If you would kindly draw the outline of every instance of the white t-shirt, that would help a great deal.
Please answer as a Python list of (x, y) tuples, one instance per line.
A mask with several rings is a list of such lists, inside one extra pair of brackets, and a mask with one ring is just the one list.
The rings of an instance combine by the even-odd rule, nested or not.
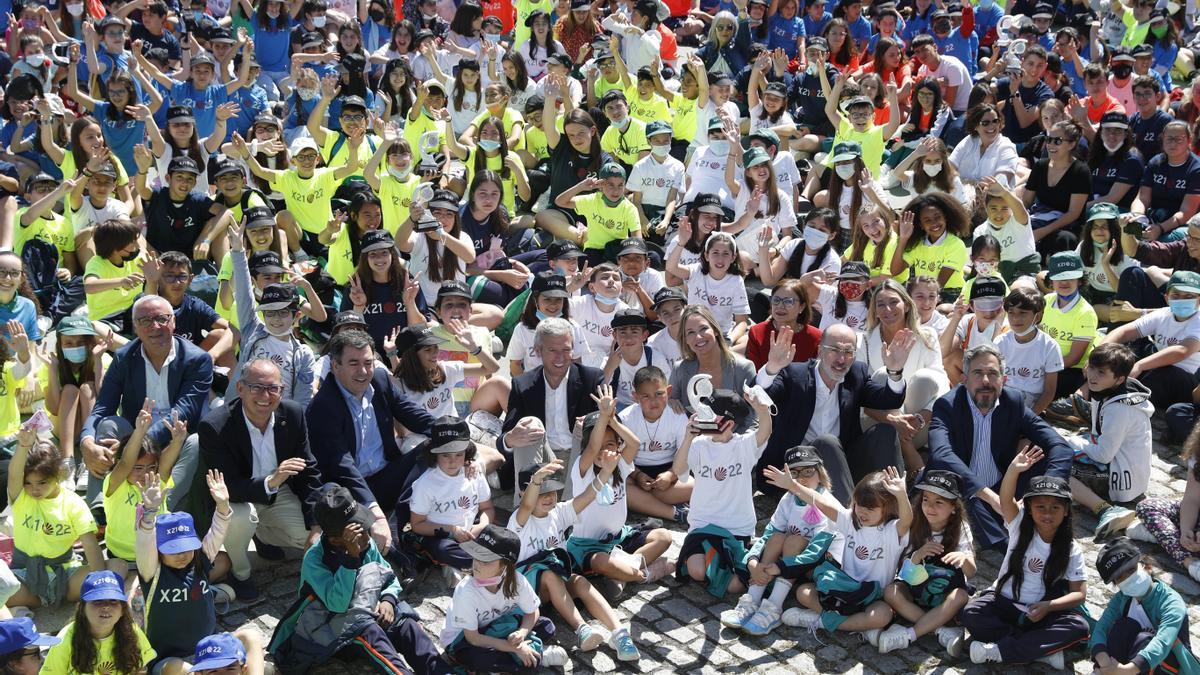
[(592, 295), (583, 295), (569, 299), (571, 322), (578, 325), (588, 346), (588, 351), (584, 356), (585, 365), (602, 368), (612, 348), (613, 338), (611, 322), (616, 312), (627, 307), (623, 302), (618, 301), (612, 312), (601, 312)]
[[(510, 363), (522, 363), (525, 372), (542, 365), (543, 360), (534, 350), (535, 329), (528, 328), (524, 323), (518, 323), (514, 328), (507, 350), (506, 357)], [(588, 343), (580, 327), (572, 321), (573, 345), (572, 358), (585, 362), (585, 356), (589, 351)]]
[[(835, 276), (840, 273), (842, 261), (834, 248), (830, 247), (816, 269), (821, 269)], [(786, 260), (790, 260), (798, 247), (804, 246), (804, 238), (794, 238), (783, 244), (779, 251), (780, 256)], [(809, 271), (814, 258), (805, 248), (802, 253), (801, 270)]]
[(892, 580), (897, 571), (901, 554), (907, 545), (908, 536), (900, 537), (897, 532), (898, 520), (892, 519), (879, 526), (855, 528), (849, 509), (840, 512), (833, 528), (845, 537), (842, 560), (842, 567), (847, 574), (859, 582), (878, 582), (884, 587)]
[(640, 440), (639, 451), (634, 462), (636, 466), (659, 466), (671, 463), (686, 435), (688, 420), (686, 415), (675, 412), (670, 406), (666, 407), (658, 419), (653, 422), (647, 422), (640, 405), (632, 405), (621, 412), (618, 416), (623, 424), (631, 430)]
[(763, 105), (760, 103), (749, 110), (750, 114), (749, 118), (751, 131), (785, 125), (793, 125), (794, 121), (790, 114), (786, 111), (786, 105), (784, 110), (777, 121), (771, 121), (769, 117), (763, 117)]
[(687, 283), (688, 293), (688, 304), (694, 304), (708, 307), (716, 319), (723, 333), (728, 336), (734, 325), (734, 317), (738, 315), (748, 315), (750, 310), (743, 276), (728, 273), (720, 280), (713, 279), (710, 275), (702, 273), (700, 263), (686, 266), (690, 273)]
[[(712, 117), (718, 116), (717, 108), (711, 98), (698, 108), (696, 116), (696, 135), (694, 142), (701, 147), (709, 145), (708, 132), (708, 124)], [(739, 120), (741, 116), (736, 103), (732, 99), (724, 103), (721, 107), (733, 121)], [(712, 71), (722, 70), (714, 66)], [(728, 72), (732, 69), (724, 69)]]
[(994, 320), (985, 328), (981, 330), (981, 322), (972, 312), (964, 316), (955, 329), (955, 342), (960, 345), (968, 335), (967, 331), (971, 330), (967, 349), (986, 344), (995, 344), (998, 338), (1008, 331), (1006, 316), (1002, 314)]
[[(660, 271), (649, 267), (636, 277), (641, 287), (648, 297), (652, 299), (657, 292), (666, 286), (664, 274)], [(625, 304), (632, 308), (642, 309), (644, 313), (647, 308), (642, 306), (640, 299), (635, 293), (622, 290), (620, 297)]]
[[(791, 233), (797, 222), (792, 205), (791, 195), (778, 188), (776, 190), (780, 206), (778, 212), (773, 216), (754, 217), (745, 229), (734, 236), (740, 251), (745, 252), (757, 263), (759, 252), (758, 238), (761, 230), (769, 225), (774, 230), (773, 241)], [(735, 219), (739, 219), (747, 212), (747, 206), (752, 190), (744, 184), (735, 201), (734, 209)], [(768, 206), (765, 194), (760, 201), (760, 212), (765, 213)]]
[(98, 208), (92, 204), (92, 200), (88, 196), (83, 197), (81, 209), (71, 211), (71, 220), (73, 228), (73, 233), (77, 236), (81, 232), (89, 228), (93, 228), (99, 224), (111, 219), (130, 218), (130, 211), (124, 202), (112, 195), (107, 200), (104, 206)]
[(444, 381), (429, 392), (419, 392), (411, 390), (401, 379), (397, 381), (400, 391), (407, 397), (421, 406), (434, 418), (445, 416), (458, 416), (453, 397), (453, 389), (464, 380), (464, 362), (450, 360), (438, 362), (445, 376)]
[[(457, 87), (451, 81), (444, 83), (449, 87), (446, 108), (450, 112), (453, 129), (456, 135), (460, 135), (466, 131), (474, 120), (482, 111), (480, 103), (480, 96), (473, 91), (467, 90), (463, 92), (461, 110), (455, 107), (455, 98)], [(481, 62), (481, 78), (484, 69)], [(481, 81), (480, 86), (484, 86)]]
[[(1043, 540), (1035, 530), (1022, 560), (1023, 570), (1023, 577), (1019, 592), (1014, 597), (1013, 590), (1013, 582), (1009, 581), (998, 592), (1005, 597), (1017, 603), (1028, 605), (1043, 600), (1046, 590), (1043, 580), (1043, 572), (1051, 551), (1051, 544)], [(1068, 581), (1073, 582), (1086, 580), (1084, 555), (1080, 547), (1072, 539), (1065, 576)], [(1020, 524), (1024, 515), (1024, 505), (1019, 507), (1017, 516), (1007, 525), (1009, 537), (1009, 546), (997, 576), (997, 581), (1007, 574), (1013, 550), (1019, 540)], [(996, 583), (992, 584), (991, 590), (996, 590)]]
[(646, 356), (644, 348), (636, 363), (631, 364), (623, 357), (619, 360), (616, 373), (617, 382), (613, 392), (619, 406), (630, 406), (635, 405), (633, 381), (637, 371), (643, 367), (650, 365)]
[(675, 188), (681, 195), (685, 190), (685, 169), (683, 163), (669, 155), (660, 163), (652, 154), (636, 162), (632, 168), (627, 183), (627, 189), (633, 192), (641, 193), (642, 204), (665, 208), (670, 191)]
[(671, 336), (668, 329), (664, 329), (650, 337), (647, 343), (654, 351), (652, 364), (661, 369), (669, 381), (674, 369), (682, 357), (678, 342), (675, 338)]
[(523, 561), (543, 551), (563, 547), (568, 537), (570, 528), (577, 522), (577, 515), (572, 502), (560, 502), (544, 517), (536, 517), (531, 514), (523, 527), (517, 523), (517, 513), (513, 512), (506, 527), (519, 535), (521, 546), (518, 562)]
[(1019, 343), (1014, 332), (1010, 331), (1006, 332), (997, 339), (995, 344), (1004, 357), (1006, 382), (1004, 386), (1014, 388), (1023, 394), (1027, 406), (1035, 402), (1042, 394), (1047, 374), (1061, 372), (1064, 366), (1061, 350), (1056, 340), (1037, 328), (1034, 341), (1023, 344)]
[[(701, 255), (684, 248), (681, 252), (679, 260), (679, 266), (684, 267), (699, 263)], [(681, 245), (677, 237), (672, 237), (671, 241), (667, 242), (666, 255), (669, 258), (673, 250)]]
[(945, 315), (935, 310), (928, 321), (921, 324), (921, 327), (925, 327), (933, 329), (936, 334), (940, 335), (949, 324), (949, 318)]
[(753, 502), (753, 480), (754, 468), (765, 446), (759, 447), (755, 431), (734, 435), (728, 443), (718, 444), (709, 436), (702, 435), (693, 440), (688, 453), (688, 467), (694, 479), (693, 495), (688, 518), (689, 532), (711, 525), (721, 526), (735, 536), (753, 536), (757, 519)]
[(940, 77), (945, 79), (948, 86), (957, 87), (954, 101), (950, 103), (953, 111), (964, 111), (968, 109), (972, 79), (965, 65), (958, 59), (952, 56), (942, 55), (939, 58), (939, 67), (935, 70), (931, 70), (922, 64), (916, 76), (918, 80), (927, 76), (936, 79)]
[[(594, 500), (578, 515), (578, 519), (572, 535), (584, 538), (598, 539), (619, 533), (626, 524), (628, 509), (625, 484), (634, 467), (621, 458), (614, 474), (617, 478), (612, 487), (615, 499), (612, 505), (604, 505)], [(575, 460), (570, 468), (572, 479), (573, 498), (582, 495), (584, 491), (592, 489), (596, 473), (594, 465), (587, 468), (579, 479), (582, 455)]]
[(794, 158), (791, 152), (779, 151), (773, 161), (773, 167), (775, 171), (777, 187), (790, 197), (794, 194), (794, 188), (802, 185), (801, 176)]
[(458, 476), (450, 476), (435, 466), (425, 471), (413, 484), (410, 505), (412, 513), (423, 515), (430, 521), (438, 525), (466, 527), (474, 524), (478, 515), (480, 504), (490, 501), (491, 493), (482, 469), (477, 471), (474, 479), (467, 478), (465, 470), (461, 470)]
[(445, 625), (439, 637), (442, 647), (449, 647), (464, 630), (479, 631), (496, 619), (519, 607), (521, 614), (529, 614), (539, 610), (541, 602), (536, 592), (524, 576), (516, 574), (517, 592), (515, 597), (505, 597), (502, 591), (492, 592), (475, 584), (473, 578), (469, 576), (462, 579), (454, 589), (450, 608), (446, 616)]
[[(834, 525), (820, 509), (814, 506), (802, 503), (798, 498), (791, 494), (785, 494), (780, 500), (769, 522), (773, 530), (791, 535), (799, 535), (809, 540), (818, 533), (826, 531), (836, 532)], [(842, 535), (838, 532), (829, 550), (836, 553), (840, 550)], [(805, 517), (808, 513), (814, 522), (808, 522)]]
[(832, 285), (819, 285), (820, 290), (816, 306), (821, 312), (821, 322), (819, 328), (823, 331), (836, 324), (844, 324), (861, 333), (865, 328), (868, 309), (867, 304), (862, 300), (846, 302), (846, 315), (840, 318), (835, 316), (837, 293), (837, 287)]
[(976, 239), (985, 234), (989, 234), (996, 238), (1001, 244), (1001, 261), (1014, 262), (1022, 260), (1036, 253), (1035, 241), (1030, 224), (1021, 225), (1015, 217), (1011, 217), (1001, 228), (995, 228), (990, 221), (986, 221), (975, 228), (973, 235)]
[[(723, 208), (734, 209), (734, 199), (725, 180), (726, 163), (729, 159), (728, 155), (719, 157), (714, 154), (709, 147), (705, 146), (695, 151), (690, 163), (687, 168), (687, 174), (690, 179), (690, 183), (685, 196), (684, 203), (691, 202), (697, 194), (704, 193), (715, 194), (720, 197)], [(743, 179), (743, 170), (739, 167), (735, 167), (735, 179), (740, 183)]]
[(525, 61), (528, 77), (532, 80), (539, 80), (548, 73), (548, 62), (550, 54), (565, 53), (564, 47), (556, 40), (552, 40), (552, 46), (549, 52), (544, 46), (538, 45), (534, 55), (534, 42), (530, 38), (517, 49)]
[[(413, 238), (414, 243), (409, 262), (408, 268), (411, 274), (419, 274), (419, 283), (427, 305), (433, 307), (437, 301), (437, 295), (442, 283), (451, 279), (434, 280), (429, 275), (430, 249), (429, 238), (423, 234), (416, 234)], [(466, 264), (453, 253), (448, 251), (443, 242), (435, 242), (439, 258), (439, 269), (443, 260), (446, 255), (455, 256), (458, 263), (458, 267), (454, 280), (466, 281)], [(461, 231), (457, 239), (468, 249), (473, 249), (474, 245), (469, 235)]]
[[(1200, 311), (1183, 321), (1176, 320), (1169, 308), (1159, 308), (1137, 319), (1133, 324), (1141, 337), (1149, 337), (1159, 350), (1176, 345), (1182, 345), (1188, 340), (1200, 339)], [(1189, 355), (1173, 365), (1190, 373), (1200, 367), (1200, 352)]]
[[(1104, 251), (1095, 251), (1093, 257), (1093, 265), (1084, 267), (1089, 286), (1098, 291), (1109, 293), (1115, 293), (1112, 282), (1102, 262)], [(1128, 256), (1122, 256), (1121, 261), (1113, 265), (1113, 271), (1117, 276), (1118, 281), (1122, 273), (1127, 269), (1141, 266), (1137, 260)], [(1082, 257), (1083, 241), (1075, 249)]]

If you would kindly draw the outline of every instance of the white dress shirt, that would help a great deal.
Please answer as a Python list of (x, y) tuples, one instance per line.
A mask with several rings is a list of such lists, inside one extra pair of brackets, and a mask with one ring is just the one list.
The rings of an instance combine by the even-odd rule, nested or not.
[(176, 356), (175, 343), (172, 337), (171, 349), (160, 370), (155, 369), (150, 357), (142, 344), (142, 355), (145, 363), (146, 397), (154, 401), (154, 408), (152, 413), (155, 423), (164, 419), (170, 414), (172, 406), (169, 383), (169, 368)]
[(564, 376), (558, 387), (554, 388), (544, 376), (545, 388), (545, 418), (546, 436), (550, 443), (551, 448), (558, 450), (572, 448), (572, 437), (568, 419), (566, 386), (569, 378), (569, 374)]
[[(829, 434), (836, 436), (840, 436), (840, 409), (838, 404), (842, 383), (838, 382), (831, 388), (826, 385), (818, 364), (815, 368), (814, 376), (815, 382), (815, 399), (813, 412), (805, 435), (802, 440), (802, 444), (811, 445), (811, 441), (821, 435)], [(767, 373), (768, 364), (759, 369), (755, 383), (766, 390), (783, 369), (773, 376)], [(904, 379), (894, 380), (888, 376), (887, 385), (892, 391), (898, 393), (903, 391)]]

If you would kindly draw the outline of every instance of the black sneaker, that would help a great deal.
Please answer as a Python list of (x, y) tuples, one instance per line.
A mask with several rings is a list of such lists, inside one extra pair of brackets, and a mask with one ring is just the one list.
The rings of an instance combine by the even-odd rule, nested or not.
[(268, 544), (262, 541), (257, 536), (253, 536), (253, 540), (258, 556), (264, 560), (273, 562), (282, 561), (285, 557), (285, 551), (280, 547)]
[(673, 506), (675, 512), (674, 517), (675, 521), (682, 524), (687, 524), (690, 508), (689, 504), (684, 503)]
[(233, 589), (238, 600), (244, 602), (251, 602), (258, 599), (261, 594), (251, 576), (244, 580), (240, 580), (231, 574), (222, 581)]

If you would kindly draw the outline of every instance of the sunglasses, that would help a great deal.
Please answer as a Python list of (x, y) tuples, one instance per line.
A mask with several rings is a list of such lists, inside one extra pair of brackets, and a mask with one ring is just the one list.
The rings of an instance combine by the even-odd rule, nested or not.
[(1057, 146), (1062, 144), (1067, 141), (1064, 137), (1046, 136), (1046, 143), (1052, 145)]
[(980, 119), (979, 126), (984, 127), (991, 127), (999, 124), (999, 119), (997, 118), (981, 120)]

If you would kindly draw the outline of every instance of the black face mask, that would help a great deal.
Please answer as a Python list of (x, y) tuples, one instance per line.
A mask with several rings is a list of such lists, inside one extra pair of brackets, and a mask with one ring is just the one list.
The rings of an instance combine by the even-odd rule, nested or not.
[(933, 30), (938, 33), (949, 33), (952, 26), (950, 22), (939, 22), (933, 25)]
[(385, 18), (385, 13), (383, 10), (373, 9), (369, 11), (370, 18), (377, 23), (383, 22)]
[(1132, 71), (1132, 67), (1121, 67), (1119, 68), (1113, 68), (1112, 72), (1115, 77), (1121, 79), (1127, 78), (1131, 75)]
[(124, 262), (130, 262), (136, 259), (140, 256), (141, 251), (140, 248), (130, 253), (126, 254), (121, 257)]

